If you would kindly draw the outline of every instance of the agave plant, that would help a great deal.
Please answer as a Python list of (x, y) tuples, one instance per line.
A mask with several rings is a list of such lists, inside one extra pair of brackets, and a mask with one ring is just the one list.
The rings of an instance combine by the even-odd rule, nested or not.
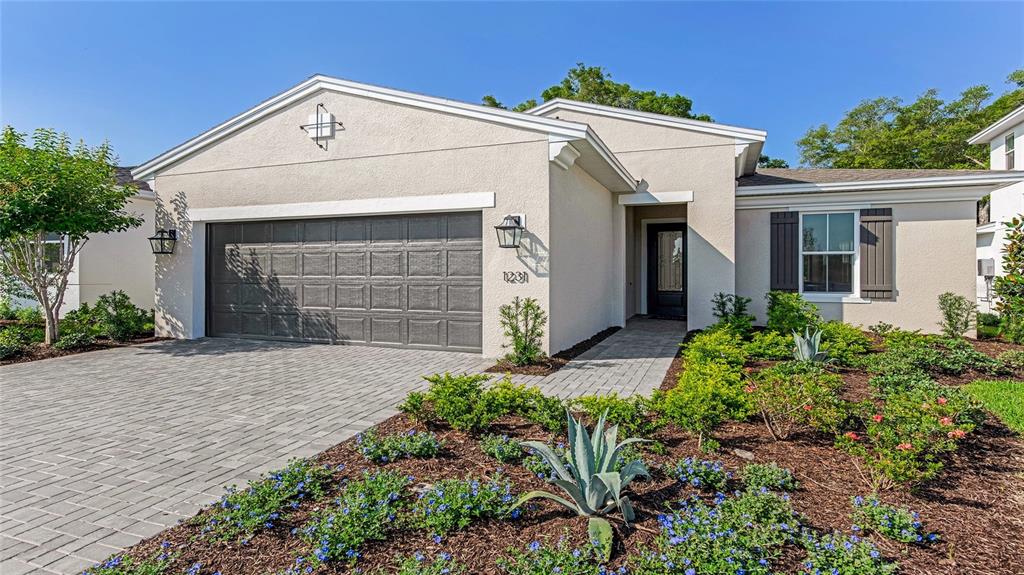
[(793, 336), (795, 344), (794, 351), (794, 358), (799, 361), (816, 362), (824, 362), (827, 358), (827, 354), (820, 350), (822, 331), (818, 328), (812, 333), (809, 326), (805, 328), (804, 336), (793, 330)]
[(598, 542), (606, 556), (610, 555), (612, 530), (608, 521), (596, 516), (607, 514), (617, 508), (621, 513), (627, 525), (636, 518), (628, 496), (621, 495), (631, 482), (639, 476), (650, 477), (643, 461), (631, 461), (615, 471), (624, 447), (647, 440), (636, 438), (627, 439), (621, 443), (617, 443), (618, 426), (605, 427), (607, 411), (599, 418), (592, 434), (567, 411), (568, 427), (568, 443), (564, 460), (545, 444), (535, 441), (522, 442), (523, 447), (533, 450), (546, 460), (555, 472), (549, 481), (562, 489), (569, 498), (539, 490), (526, 493), (517, 501), (516, 507), (533, 498), (544, 498), (557, 502), (580, 515), (590, 517), (589, 531), (591, 539)]

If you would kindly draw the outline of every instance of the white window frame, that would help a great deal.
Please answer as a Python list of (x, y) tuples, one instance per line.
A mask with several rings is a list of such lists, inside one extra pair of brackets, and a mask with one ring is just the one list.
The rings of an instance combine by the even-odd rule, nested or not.
[[(1016, 169), (1015, 152), (1016, 136), (1014, 132), (1010, 132), (1004, 136), (1004, 168), (1008, 170), (1012, 170)], [(1012, 162), (1014, 166), (1010, 166)]]
[[(824, 210), (798, 211), (798, 243), (799, 247), (798, 266), (799, 292), (807, 301), (825, 303), (868, 303), (869, 301), (860, 297), (860, 267), (859, 263), (860, 251), (860, 231), (859, 210), (853, 209), (839, 209), (835, 210)], [(804, 260), (803, 219), (805, 215), (853, 214), (853, 252), (823, 251), (808, 251), (806, 255), (853, 255), (852, 292), (805, 292), (803, 284), (804, 280), (803, 265)], [(826, 227), (825, 237), (827, 242), (828, 232)]]

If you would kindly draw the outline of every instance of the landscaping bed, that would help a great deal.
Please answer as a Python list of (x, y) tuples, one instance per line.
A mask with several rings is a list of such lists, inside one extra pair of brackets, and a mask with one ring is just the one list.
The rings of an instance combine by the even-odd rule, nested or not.
[(489, 373), (503, 373), (544, 376), (553, 374), (577, 357), (594, 347), (621, 329), (618, 325), (605, 329), (591, 337), (553, 355), (536, 359), (534, 363), (526, 365), (517, 365), (505, 359), (500, 360), (493, 366), (484, 370)]
[(167, 340), (171, 338), (157, 337), (151, 334), (139, 336), (124, 342), (118, 342), (107, 339), (97, 339), (92, 343), (86, 346), (69, 349), (61, 349), (36, 343), (27, 345), (18, 355), (8, 359), (0, 360), (0, 366), (41, 360), (78, 354), (93, 351), (131, 346)]

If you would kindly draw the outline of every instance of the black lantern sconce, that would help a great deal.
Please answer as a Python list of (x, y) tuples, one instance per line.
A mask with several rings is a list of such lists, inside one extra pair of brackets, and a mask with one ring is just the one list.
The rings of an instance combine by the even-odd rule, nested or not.
[(165, 230), (160, 228), (154, 236), (148, 238), (152, 249), (153, 254), (172, 254), (177, 238), (177, 233), (175, 229)]
[(520, 246), (524, 229), (524, 217), (521, 215), (507, 215), (499, 225), (495, 226), (500, 248), (519, 248)]

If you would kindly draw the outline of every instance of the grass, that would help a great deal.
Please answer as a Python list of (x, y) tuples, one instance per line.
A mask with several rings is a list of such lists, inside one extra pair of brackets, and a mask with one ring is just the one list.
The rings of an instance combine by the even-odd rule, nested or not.
[(1020, 434), (1024, 434), (1024, 382), (1013, 380), (977, 380), (965, 387), (973, 396), (984, 404), (986, 408), (995, 414), (1010, 428)]

